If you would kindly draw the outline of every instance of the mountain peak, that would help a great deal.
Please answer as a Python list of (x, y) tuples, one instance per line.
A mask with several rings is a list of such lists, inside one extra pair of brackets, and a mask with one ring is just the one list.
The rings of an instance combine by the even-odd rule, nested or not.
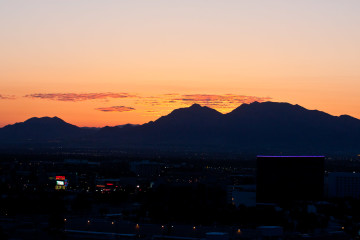
[(36, 128), (41, 129), (48, 128), (52, 128), (56, 129), (57, 128), (61, 128), (65, 127), (66, 128), (70, 128), (75, 129), (73, 128), (78, 128), (77, 126), (70, 124), (66, 122), (60, 118), (55, 116), (56, 117), (49, 117), (45, 116), (47, 117), (34, 117), (30, 118), (23, 122), (17, 123), (10, 125), (5, 126), (4, 128)]
[(1, 137), (6, 139), (10, 139), (17, 140), (21, 142), (30, 139), (37, 141), (45, 141), (57, 139), (57, 140), (62, 139), (73, 136), (79, 136), (82, 134), (83, 130), (80, 128), (64, 121), (58, 117), (33, 117), (23, 122), (12, 124), (14, 125), (8, 125), (1, 129)]
[(198, 108), (204, 108), (199, 104), (195, 103), (193, 104), (188, 108), (195, 108), (193, 109)]
[(56, 123), (60, 124), (62, 123), (66, 123), (65, 121), (60, 118), (56, 116), (54, 117), (50, 117), (47, 116), (43, 117), (33, 117), (23, 122), (26, 123), (42, 123), (40, 124), (47, 123)]
[(217, 119), (221, 118), (222, 114), (216, 110), (208, 107), (206, 106), (202, 106), (198, 104), (195, 103), (189, 107), (176, 109), (174, 110), (169, 114), (161, 117), (154, 122), (156, 124), (161, 124), (166, 122), (166, 124), (175, 125), (179, 124), (192, 125), (190, 124), (202, 125), (206, 122), (208, 123), (212, 122), (217, 121)]
[(235, 113), (239, 113), (245, 111), (250, 111), (271, 112), (286, 111), (284, 112), (291, 111), (301, 111), (306, 110), (306, 109), (296, 104), (296, 105), (284, 102), (274, 102), (268, 101), (266, 102), (253, 102), (249, 104), (244, 103), (229, 113), (230, 115)]
[(196, 103), (190, 106), (191, 107), (175, 109), (171, 114), (175, 113), (177, 114), (181, 113), (183, 114), (187, 113), (196, 114), (201, 114), (205, 113), (212, 114), (221, 115), (221, 113), (216, 110), (206, 106), (202, 106), (199, 104)]

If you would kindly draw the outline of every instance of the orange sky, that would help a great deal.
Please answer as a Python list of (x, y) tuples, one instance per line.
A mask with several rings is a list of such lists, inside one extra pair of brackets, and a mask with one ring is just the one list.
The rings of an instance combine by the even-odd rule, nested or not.
[(71, 123), (81, 126), (99, 126), (146, 122), (168, 113), (175, 108), (188, 106), (195, 102), (212, 107), (222, 112), (228, 112), (244, 102), (271, 100), (298, 104), (310, 109), (317, 109), (335, 115), (348, 114), (360, 119), (360, 14), (360, 0), (339, 1), (335, 0), (301, 1), (273, 0), (236, 1), (194, 0), (116, 1), (79, 0), (75, 1), (21, 0), (3, 0), (0, 5), (0, 126), (22, 121), (34, 116), (58, 116)]

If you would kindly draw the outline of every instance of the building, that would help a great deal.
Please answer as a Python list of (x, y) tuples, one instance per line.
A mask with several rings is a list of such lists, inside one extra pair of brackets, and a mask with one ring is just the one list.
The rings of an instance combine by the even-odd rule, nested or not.
[(351, 198), (360, 199), (360, 173), (344, 172), (333, 172), (328, 174), (328, 197), (331, 198)]
[(276, 203), (296, 201), (311, 201), (322, 200), (324, 193), (324, 156), (257, 156), (257, 176), (256, 199), (256, 203)]
[(257, 228), (258, 235), (257, 238), (259, 240), (282, 240), (283, 238), (283, 228), (280, 226), (260, 226), (258, 227)]
[(247, 207), (252, 207), (256, 206), (256, 186), (257, 185), (254, 184), (250, 185), (229, 185), (227, 188), (227, 203), (232, 204), (237, 207), (241, 205), (243, 205)]
[(55, 179), (56, 183), (55, 186), (55, 190), (65, 190), (68, 185), (68, 180), (64, 177), (66, 176), (56, 176)]
[(95, 190), (98, 191), (105, 192), (118, 191), (122, 191), (127, 188), (135, 188), (137, 185), (137, 181), (135, 177), (124, 177), (122, 178), (115, 178), (109, 179), (111, 178), (105, 179), (96, 179), (95, 182)]
[(138, 177), (158, 177), (160, 173), (162, 168), (162, 164), (161, 163), (146, 161), (142, 161), (138, 162), (131, 162), (130, 165), (130, 170), (135, 173)]
[(247, 207), (251, 207), (256, 206), (256, 182), (255, 175), (243, 174), (237, 174), (235, 175), (231, 175), (230, 177), (232, 185), (228, 185), (227, 190), (227, 202), (234, 205), (238, 208), (241, 204)]

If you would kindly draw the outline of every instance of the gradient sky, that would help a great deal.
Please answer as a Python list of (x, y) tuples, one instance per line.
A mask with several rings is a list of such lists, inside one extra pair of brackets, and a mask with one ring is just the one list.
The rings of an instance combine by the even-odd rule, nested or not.
[(360, 0), (354, 0), (197, 0), (131, 0), (127, 1), (111, 0), (0, 0), (0, 126), (23, 121), (30, 117), (57, 116), (77, 126), (99, 126), (146, 122), (168, 113), (175, 108), (188, 106), (195, 102), (212, 107), (224, 113), (228, 112), (245, 102), (270, 100), (301, 105), (309, 109), (317, 109), (335, 115), (348, 114), (360, 119)]

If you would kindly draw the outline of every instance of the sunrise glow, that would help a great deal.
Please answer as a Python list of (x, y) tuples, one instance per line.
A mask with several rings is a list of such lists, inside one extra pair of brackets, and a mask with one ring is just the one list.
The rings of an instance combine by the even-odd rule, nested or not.
[(78, 126), (110, 126), (128, 123), (142, 124), (169, 113), (174, 109), (196, 103), (213, 108), (223, 113), (228, 113), (243, 103), (271, 101), (286, 102), (324, 111), (334, 115), (346, 114), (360, 118), (360, 7), (360, 2), (356, 0), (342, 1), (288, 1), (284, 0), (228, 1), (202, 0), (160, 1), (90, 1), (6, 0), (0, 2), (0, 127), (22, 121), (31, 117), (56, 116)]

